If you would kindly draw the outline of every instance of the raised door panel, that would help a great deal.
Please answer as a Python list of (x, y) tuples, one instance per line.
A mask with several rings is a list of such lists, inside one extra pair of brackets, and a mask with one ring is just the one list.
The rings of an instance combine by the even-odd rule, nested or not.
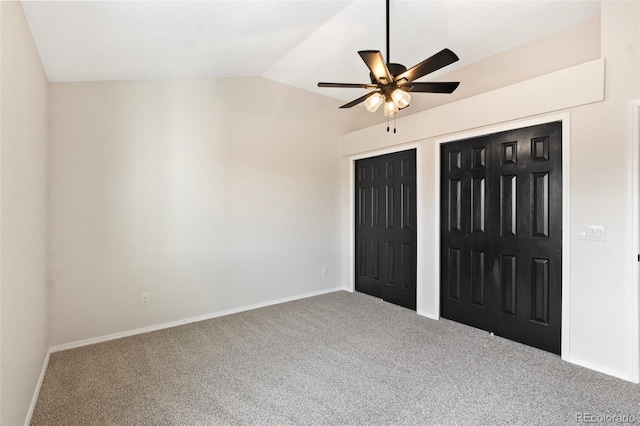
[(482, 176), (480, 177), (473, 177), (471, 185), (471, 233), (481, 233), (485, 232), (485, 218), (487, 206), (486, 203), (486, 178)]
[(510, 254), (502, 254), (500, 261), (501, 272), (500, 275), (500, 313), (507, 315), (515, 316), (517, 311), (517, 284), (518, 280), (517, 273), (517, 259), (516, 255)]
[(530, 320), (545, 325), (549, 325), (549, 259), (531, 257), (531, 276), (530, 280), (531, 284), (531, 311)]

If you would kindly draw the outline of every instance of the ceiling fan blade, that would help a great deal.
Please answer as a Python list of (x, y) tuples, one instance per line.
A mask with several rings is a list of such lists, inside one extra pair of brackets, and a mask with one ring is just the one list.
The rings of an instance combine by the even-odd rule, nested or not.
[(338, 107), (342, 109), (346, 108), (350, 108), (364, 101), (371, 96), (376, 93), (380, 93), (377, 91), (372, 91), (368, 93), (346, 104)]
[(395, 81), (400, 81), (401, 79), (405, 79), (409, 81), (412, 81), (451, 64), (459, 60), (458, 56), (450, 50), (446, 48), (395, 77)]
[(319, 82), (317, 87), (339, 88), (377, 88), (376, 84), (367, 84), (345, 83), (335, 83)]
[(389, 71), (382, 55), (380, 51), (367, 50), (365, 51), (360, 51), (358, 52), (361, 57), (370, 70), (373, 75), (378, 83), (383, 84), (387, 84), (392, 83), (393, 79)]
[(404, 85), (399, 85), (401, 89), (411, 92), (434, 93), (447, 93), (449, 94), (456, 90), (460, 83), (458, 82), (414, 82)]

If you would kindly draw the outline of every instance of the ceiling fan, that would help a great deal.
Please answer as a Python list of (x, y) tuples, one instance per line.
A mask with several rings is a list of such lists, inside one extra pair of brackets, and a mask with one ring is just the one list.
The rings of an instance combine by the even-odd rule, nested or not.
[[(363, 102), (366, 109), (371, 112), (375, 112), (384, 102), (384, 115), (389, 118), (395, 116), (400, 110), (408, 107), (411, 100), (409, 92), (424, 93), (452, 93), (458, 86), (460, 82), (416, 82), (413, 81), (459, 60), (458, 56), (450, 50), (446, 48), (409, 69), (399, 63), (386, 63), (380, 51), (374, 50), (364, 50), (358, 52), (370, 71), (371, 83), (335, 83), (319, 82), (317, 87), (342, 88), (353, 88), (376, 89), (340, 107), (341, 108), (350, 108)], [(389, 0), (386, 0), (386, 34), (387, 60), (389, 60)]]

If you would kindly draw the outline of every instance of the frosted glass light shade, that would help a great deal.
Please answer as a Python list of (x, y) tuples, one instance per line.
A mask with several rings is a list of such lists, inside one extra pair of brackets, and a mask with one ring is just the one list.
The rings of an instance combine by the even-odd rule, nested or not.
[(369, 97), (364, 101), (364, 105), (366, 109), (370, 112), (375, 112), (380, 106), (384, 101), (384, 96), (379, 93), (375, 93)]
[(395, 105), (400, 109), (402, 109), (408, 106), (411, 100), (411, 97), (409, 93), (405, 91), (400, 89), (396, 89), (391, 95), (391, 97)]
[(387, 101), (389, 102), (385, 102), (384, 113), (385, 117), (392, 117), (398, 113), (399, 109), (397, 105), (392, 101)]

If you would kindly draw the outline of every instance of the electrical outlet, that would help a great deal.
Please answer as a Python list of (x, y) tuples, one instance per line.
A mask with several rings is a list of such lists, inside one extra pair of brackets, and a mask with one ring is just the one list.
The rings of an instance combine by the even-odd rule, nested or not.
[(140, 306), (148, 306), (150, 303), (150, 294), (148, 293), (144, 293), (140, 295)]
[(326, 266), (322, 266), (321, 272), (323, 276), (329, 275), (328, 274), (328, 267)]

